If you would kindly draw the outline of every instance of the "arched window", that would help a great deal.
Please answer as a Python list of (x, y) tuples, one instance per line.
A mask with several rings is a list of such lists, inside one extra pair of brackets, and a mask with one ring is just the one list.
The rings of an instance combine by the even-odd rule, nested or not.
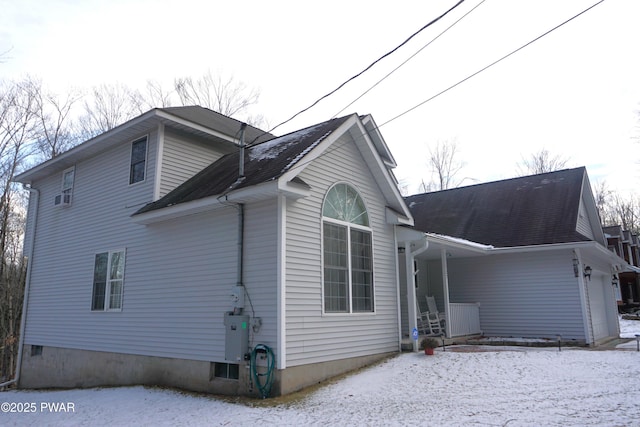
[(372, 234), (369, 225), (369, 219), (363, 199), (354, 188), (346, 184), (341, 183), (334, 186), (328, 191), (323, 204), (323, 211), (324, 299), (324, 312), (370, 312), (374, 311), (373, 289)]

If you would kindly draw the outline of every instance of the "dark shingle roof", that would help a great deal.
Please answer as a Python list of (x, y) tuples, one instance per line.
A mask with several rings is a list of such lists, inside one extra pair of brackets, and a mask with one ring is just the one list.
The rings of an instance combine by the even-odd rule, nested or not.
[(245, 178), (238, 180), (239, 155), (237, 151), (222, 157), (160, 199), (145, 206), (138, 211), (134, 215), (159, 209), (177, 204), (223, 194), (235, 190), (275, 180), (291, 169), (307, 154), (351, 116), (345, 116), (327, 121), (271, 140), (253, 145), (245, 150)]
[(441, 191), (410, 196), (405, 198), (415, 221), (415, 228), (421, 231), (441, 234), (499, 247), (508, 247), (585, 241), (590, 240), (577, 232), (576, 227), (583, 180), (586, 171), (584, 167), (487, 183)]

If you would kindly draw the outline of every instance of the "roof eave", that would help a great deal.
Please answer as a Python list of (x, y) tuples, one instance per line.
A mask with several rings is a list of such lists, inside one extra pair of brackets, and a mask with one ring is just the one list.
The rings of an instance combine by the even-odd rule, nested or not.
[(414, 221), (412, 217), (408, 217), (398, 212), (394, 209), (386, 206), (385, 217), (387, 224), (414, 226)]
[(232, 191), (224, 195), (216, 195), (157, 209), (139, 214), (135, 214), (131, 217), (133, 222), (139, 224), (146, 225), (212, 210), (226, 206), (230, 203), (243, 203), (254, 202), (268, 199), (276, 196), (282, 194), (291, 199), (297, 199), (308, 196), (311, 192), (310, 187), (304, 183), (294, 182), (290, 182), (270, 181), (265, 183)]

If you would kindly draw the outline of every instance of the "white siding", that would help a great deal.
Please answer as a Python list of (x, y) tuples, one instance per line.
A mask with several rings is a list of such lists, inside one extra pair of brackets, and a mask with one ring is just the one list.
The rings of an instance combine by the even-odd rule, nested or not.
[[(368, 168), (354, 144), (340, 139), (322, 156), (301, 173), (300, 177), (312, 187), (311, 196), (287, 204), (286, 265), (286, 337), (287, 365), (292, 366), (398, 350), (397, 302), (394, 227), (385, 223), (385, 205), (381, 198), (381, 194)], [(338, 314), (322, 315), (321, 208), (323, 199), (330, 186), (339, 181), (346, 182), (358, 189), (366, 204), (373, 232), (375, 313), (342, 315)]]
[(612, 276), (611, 267), (607, 262), (585, 254), (581, 259), (583, 267), (589, 265), (592, 269), (591, 279), (584, 278), (586, 293), (587, 320), (590, 336), (596, 341), (605, 337), (617, 337), (619, 333), (618, 312), (615, 290), (611, 283)]
[(591, 320), (591, 325), (593, 337), (595, 341), (608, 337), (610, 334), (607, 319), (606, 309), (605, 284), (604, 282), (606, 278), (604, 275), (592, 274), (591, 279), (587, 280), (589, 304), (588, 303)]
[[(586, 340), (585, 336), (578, 281), (573, 272), (572, 262), (573, 254), (567, 250), (558, 250), (511, 254), (502, 254), (480, 257), (448, 260), (450, 301), (458, 303), (480, 303), (480, 319), (482, 331), (488, 336), (521, 337), (544, 337), (553, 338), (560, 333), (564, 339)], [(426, 269), (421, 265), (421, 287), (426, 286), (425, 281), (429, 281), (429, 293), (436, 296), (440, 310), (444, 309), (441, 297), (441, 269), (438, 260), (429, 262)], [(421, 288), (421, 295), (428, 292)], [(420, 296), (422, 304), (425, 296)]]
[[(156, 138), (151, 134), (146, 181), (128, 186), (130, 145), (125, 143), (98, 157), (76, 165), (76, 177), (72, 207), (53, 207), (53, 195), (59, 192), (60, 178), (56, 176), (35, 184), (43, 193), (39, 215), (25, 343), (40, 345), (212, 361), (224, 361), (224, 312), (231, 309), (230, 292), (237, 279), (238, 210), (233, 206), (147, 226), (131, 223), (130, 215), (152, 199)], [(262, 317), (264, 326), (252, 340), (275, 345), (276, 202), (247, 205), (246, 210), (246, 255), (245, 282), (252, 305), (246, 299), (246, 313)], [(95, 252), (127, 248), (122, 312), (94, 312), (90, 310)]]
[(216, 149), (211, 143), (207, 143), (185, 138), (185, 137), (167, 129), (165, 133), (161, 172), (160, 190), (159, 197), (163, 196), (212, 163), (224, 154)]

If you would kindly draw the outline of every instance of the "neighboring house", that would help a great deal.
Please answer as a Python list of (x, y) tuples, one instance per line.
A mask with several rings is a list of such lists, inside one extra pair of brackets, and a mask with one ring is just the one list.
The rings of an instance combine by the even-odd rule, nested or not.
[(632, 233), (628, 230), (624, 230), (620, 225), (603, 227), (609, 249), (625, 260), (627, 264), (625, 268), (618, 273), (619, 281), (617, 288), (617, 298), (620, 311), (634, 311), (640, 309), (640, 244), (637, 235)]
[(566, 340), (591, 345), (619, 335), (619, 329), (614, 289), (615, 275), (625, 267), (625, 261), (608, 250), (585, 167), (565, 170), (405, 197), (415, 221), (415, 229), (405, 230), (398, 234), (399, 244), (404, 247), (405, 267), (401, 277), (410, 279), (403, 288), (403, 330), (406, 335), (416, 323), (416, 298), (422, 312), (426, 310), (425, 295), (433, 295), (447, 318), (447, 335), (452, 336), (483, 332), (484, 336), (545, 338)]
[[(31, 187), (25, 252), (30, 258), (18, 385), (25, 388), (155, 384), (226, 394), (256, 394), (258, 385), (244, 356), (253, 352), (260, 373), (274, 376), (272, 395), (287, 393), (400, 351), (396, 225), (412, 225), (412, 217), (399, 192), (392, 171), (396, 164), (371, 117), (352, 115), (331, 120), (278, 138), (201, 107), (156, 108), (19, 175), (15, 180)], [(248, 144), (240, 163), (239, 148), (241, 138)], [(270, 350), (275, 360), (272, 370), (267, 364)]]

